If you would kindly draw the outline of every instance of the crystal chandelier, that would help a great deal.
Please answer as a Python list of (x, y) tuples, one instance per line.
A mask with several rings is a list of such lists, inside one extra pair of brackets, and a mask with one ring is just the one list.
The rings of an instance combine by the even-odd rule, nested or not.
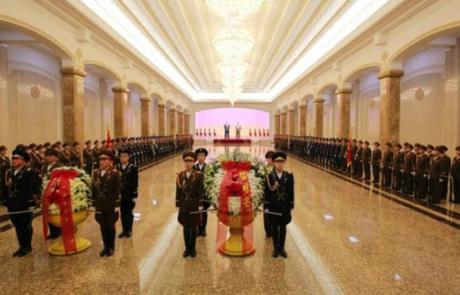
[(226, 21), (226, 26), (212, 41), (213, 45), (223, 58), (223, 61), (218, 64), (224, 94), (233, 106), (236, 100), (238, 99), (242, 92), (248, 65), (244, 60), (245, 55), (249, 53), (255, 42), (253, 38), (246, 32), (239, 28), (239, 23), (262, 5), (266, 0), (205, 0), (206, 4), (222, 16)]
[(239, 22), (247, 17), (261, 6), (266, 0), (205, 0), (205, 3), (219, 14), (226, 20), (230, 22)]
[(217, 51), (226, 58), (237, 58), (247, 54), (250, 51), (254, 44), (254, 40), (246, 31), (240, 30), (233, 26), (228, 26), (227, 28), (220, 32), (217, 36), (213, 41), (213, 44)]

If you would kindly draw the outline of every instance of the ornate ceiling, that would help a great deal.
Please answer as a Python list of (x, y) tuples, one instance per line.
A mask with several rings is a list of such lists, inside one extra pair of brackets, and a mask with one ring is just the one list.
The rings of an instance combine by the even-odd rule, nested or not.
[[(193, 100), (202, 101), (222, 99), (222, 87), (218, 68), (219, 56), (212, 44), (212, 40), (225, 25), (222, 19), (207, 7), (204, 0), (81, 0), (91, 12), (83, 11), (89, 17), (102, 19), (117, 33), (123, 36), (128, 42), (135, 42), (142, 39), (144, 45), (149, 42), (148, 47), (140, 48), (140, 43), (131, 45), (149, 58), (159, 71), (180, 88)], [(311, 53), (316, 43), (333, 41), (336, 47), (342, 40), (321, 40), (322, 37), (336, 38), (344, 27), (360, 17), (349, 18), (355, 13), (367, 14), (358, 25), (363, 26), (376, 11), (388, 4), (386, 0), (266, 0), (259, 10), (242, 23), (242, 27), (255, 39), (255, 44), (246, 59), (249, 65), (243, 90), (248, 100), (270, 101), (308, 72), (307, 63), (312, 65), (323, 56), (318, 55), (318, 49)], [(308, 52), (313, 61), (304, 61)], [(324, 50), (321, 54), (327, 54), (327, 46), (323, 46)], [(81, 10), (83, 5), (74, 5)], [(136, 30), (136, 35), (128, 30)], [(122, 23), (121, 29), (116, 27)], [(302, 68), (301, 63), (307, 64)], [(115, 20), (120, 23), (111, 23)], [(343, 38), (347, 35), (342, 32)]]

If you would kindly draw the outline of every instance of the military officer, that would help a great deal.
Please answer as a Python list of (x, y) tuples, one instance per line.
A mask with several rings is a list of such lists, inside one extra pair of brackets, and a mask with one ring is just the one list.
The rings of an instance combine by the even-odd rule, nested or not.
[(402, 146), (398, 143), (394, 145), (393, 160), (392, 168), (393, 174), (393, 189), (397, 191), (400, 191), (402, 187), (401, 179), (402, 175), (402, 167), (404, 163), (404, 155), (401, 150)]
[(80, 168), (82, 167), (81, 158), (80, 145), (78, 142), (74, 142), (72, 145), (70, 152), (70, 158), (69, 156), (70, 165), (74, 167)]
[(380, 149), (380, 143), (378, 142), (374, 142), (373, 144), (373, 148), (371, 158), (372, 169), (373, 177), (373, 183), (377, 186), (380, 182), (380, 166), (382, 158), (382, 153)]
[(430, 192), (430, 202), (434, 204), (439, 203), (442, 196), (442, 185), (443, 161), (441, 157), (442, 148), (438, 145), (433, 152), (433, 158), (431, 163), (429, 172)]
[[(200, 172), (204, 174), (205, 168), (207, 164), (206, 163), (206, 158), (208, 154), (208, 151), (204, 148), (199, 148), (195, 150), (195, 153), (197, 157), (197, 162), (193, 167), (193, 169)], [(201, 214), (200, 223), (198, 229), (197, 235), (199, 236), (206, 237), (207, 233), (206, 234), (206, 229), (208, 217), (208, 213), (206, 212), (202, 212)], [(207, 210), (210, 206), (210, 202), (206, 196), (206, 194), (204, 194), (204, 198), (202, 201), (203, 206), (203, 210)]]
[(426, 152), (426, 146), (420, 145), (417, 152), (416, 156), (415, 169), (415, 197), (421, 199), (425, 199), (427, 195), (428, 183), (428, 175), (430, 167), (430, 160)]
[[(264, 214), (263, 218), (264, 220), (264, 226), (265, 234), (266, 238), (272, 238), (272, 227), (270, 223), (270, 216), (267, 215), (269, 214)], [(273, 164), (272, 157), (274, 153), (274, 151), (268, 150), (265, 155), (266, 163), (266, 170), (267, 174), (272, 173), (270, 172), (274, 169)], [(263, 209), (269, 209), (267, 208), (268, 202), (267, 204), (268, 198), (267, 189), (265, 189), (264, 192), (264, 200)]]
[(448, 185), (449, 175), (451, 168), (451, 160), (449, 156), (446, 153), (448, 150), (447, 146), (441, 145), (440, 155), (442, 162), (442, 167), (440, 179), (440, 183), (439, 183), (441, 191), (441, 196), (443, 199), (447, 199), (448, 189)]
[(287, 254), (285, 250), (286, 228), (287, 224), (289, 224), (292, 218), (291, 215), (291, 210), (294, 209), (294, 179), (293, 174), (284, 170), (284, 164), (287, 157), (285, 153), (281, 152), (276, 152), (271, 156), (274, 163), (274, 168), (266, 177), (266, 196), (267, 194), (265, 214), (270, 214), (270, 221), (272, 226), (273, 242), (274, 251), (272, 256), (277, 257), (280, 255), (287, 259)]
[(460, 203), (460, 146), (455, 147), (455, 156), (452, 161), (451, 172), (452, 193), (450, 201), (454, 202), (455, 203)]
[(362, 161), (362, 165), (364, 172), (364, 179), (367, 181), (371, 180), (370, 179), (370, 175), (371, 171), (370, 168), (370, 164), (372, 152), (370, 148), (369, 147), (369, 143), (370, 142), (366, 141), (363, 143), (362, 152), (362, 157), (361, 155)]
[(85, 147), (83, 150), (83, 157), (84, 169), (87, 174), (90, 175), (92, 174), (93, 164), (94, 166), (95, 157), (94, 152), (92, 148), (92, 142), (89, 140), (85, 142)]
[(121, 174), (121, 203), (120, 208), (121, 214), (122, 232), (119, 236), (119, 238), (124, 238), (122, 237), (130, 238), (132, 235), (133, 218), (134, 218), (133, 212), (136, 202), (138, 195), (138, 168), (134, 164), (130, 162), (130, 153), (128, 149), (123, 149), (119, 151), (119, 156), (120, 162), (118, 166), (118, 170)]
[(118, 213), (115, 208), (119, 206), (120, 200), (120, 175), (114, 167), (115, 157), (111, 151), (102, 151), (99, 156), (99, 169), (93, 170), (92, 183), (92, 196), (96, 210), (95, 219), (99, 223), (103, 241), (104, 247), (99, 256), (111, 256), (114, 254), (115, 240), (115, 236), (116, 232), (115, 228), (115, 224), (118, 218)]
[(404, 193), (411, 195), (414, 193), (414, 178), (415, 172), (416, 156), (413, 150), (414, 147), (410, 144), (406, 143), (405, 146), (404, 163), (403, 167), (404, 187)]
[(9, 213), (11, 213), (9, 217), (15, 228), (19, 245), (19, 249), (13, 253), (13, 257), (21, 257), (29, 254), (32, 249), (31, 243), (33, 232), (32, 222), (33, 216), (32, 210), (34, 210), (36, 205), (34, 195), (38, 190), (34, 174), (32, 171), (26, 168), (26, 163), (30, 160), (30, 156), (23, 150), (13, 150), (12, 164), (12, 168), (8, 170), (6, 177), (6, 182), (8, 186), (9, 190), (6, 200), (6, 205)]
[(9, 169), (10, 169), (11, 165), (10, 159), (8, 158), (7, 153), (8, 149), (4, 146), (0, 146), (0, 205), (4, 204), (8, 191), (6, 183), (6, 174)]
[[(46, 164), (42, 166), (41, 176), (43, 180), (47, 179), (52, 171), (56, 168), (60, 167), (61, 166), (59, 162), (58, 163), (59, 158), (59, 154), (56, 150), (52, 149), (48, 149), (45, 153)], [(61, 230), (60, 227), (54, 226), (54, 225), (50, 223), (48, 224), (49, 228), (49, 234), (47, 238), (48, 239), (54, 239), (58, 238), (61, 234)]]
[(179, 208), (178, 221), (183, 227), (183, 232), (185, 247), (185, 251), (182, 253), (184, 258), (188, 256), (195, 257), (196, 253), (195, 245), (196, 243), (197, 227), (199, 226), (200, 216), (199, 211), (203, 210), (204, 187), (203, 186), (203, 175), (200, 171), (193, 170), (193, 166), (197, 158), (195, 152), (185, 152), (182, 156), (184, 163), (184, 170), (178, 173), (176, 180), (176, 207)]
[(392, 144), (390, 143), (386, 143), (385, 148), (385, 149), (382, 161), (383, 178), (382, 185), (386, 187), (391, 187), (392, 181), (392, 173), (393, 155)]

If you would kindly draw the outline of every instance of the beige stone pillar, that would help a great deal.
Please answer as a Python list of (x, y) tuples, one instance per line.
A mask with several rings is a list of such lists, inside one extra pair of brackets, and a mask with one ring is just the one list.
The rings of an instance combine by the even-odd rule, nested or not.
[(176, 133), (176, 109), (172, 108), (169, 113), (170, 118), (169, 123), (170, 123), (169, 130), (169, 134), (171, 135), (175, 135)]
[(338, 129), (337, 136), (340, 138), (350, 138), (350, 102), (352, 90), (349, 88), (342, 88), (336, 90), (337, 99), (338, 117)]
[(295, 129), (297, 122), (297, 118), (296, 113), (297, 109), (295, 108), (291, 109), (289, 109), (289, 132), (288, 134), (292, 136), (296, 135), (296, 127)]
[(383, 145), (387, 142), (395, 143), (399, 142), (400, 130), (400, 79), (404, 72), (398, 68), (394, 70), (390, 70), (384, 71), (379, 74), (380, 84), (380, 141)]
[(280, 135), (280, 114), (275, 114), (274, 117), (274, 130), (275, 128), (274, 132), (275, 136), (278, 135)]
[(157, 109), (158, 115), (157, 113), (158, 123), (158, 132), (159, 136), (164, 136), (165, 134), (165, 105), (163, 104), (159, 104), (157, 105)]
[(315, 121), (314, 136), (318, 137), (322, 137), (323, 135), (323, 123), (324, 103), (324, 99), (320, 97), (317, 98), (313, 100), (313, 101), (315, 113)]
[(281, 113), (281, 135), (287, 135), (287, 112), (285, 111)]
[(299, 106), (300, 118), (299, 135), (302, 136), (306, 136), (306, 131), (307, 113), (307, 105), (305, 104), (303, 104)]
[(128, 89), (123, 87), (118, 86), (112, 88), (113, 93), (114, 109), (114, 137), (118, 138), (121, 137), (127, 137), (127, 131), (126, 116), (128, 100)]
[(177, 129), (177, 133), (180, 135), (184, 134), (184, 125), (183, 118), (184, 113), (180, 111), (178, 112), (177, 113), (177, 120), (178, 124)]
[(62, 68), (61, 71), (62, 77), (61, 81), (62, 85), (63, 115), (63, 141), (69, 143), (78, 142), (81, 144), (85, 142), (84, 125), (84, 78), (86, 74), (82, 69), (72, 68)]
[(186, 113), (184, 115), (184, 133), (186, 134), (190, 134), (190, 114)]
[(152, 99), (148, 97), (141, 97), (141, 132), (142, 136), (148, 136), (152, 135), (152, 114), (151, 110), (152, 106)]

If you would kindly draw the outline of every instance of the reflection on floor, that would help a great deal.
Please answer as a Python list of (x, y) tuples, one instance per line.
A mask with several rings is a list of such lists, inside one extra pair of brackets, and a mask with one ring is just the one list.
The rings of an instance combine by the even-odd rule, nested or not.
[[(8, 230), (0, 234), (0, 286), (3, 294), (56, 294), (213, 294), (217, 292), (224, 294), (366, 294), (452, 294), (460, 290), (460, 251), (460, 231), (343, 180), (293, 159), (288, 160), (287, 169), (294, 172), (296, 183), (296, 205), (293, 222), (289, 226), (287, 250), (290, 255), (288, 259), (271, 259), (271, 241), (264, 239), (261, 215), (257, 217), (255, 224), (255, 255), (247, 258), (231, 258), (219, 256), (215, 250), (216, 217), (211, 213), (207, 238), (200, 238), (197, 244), (198, 256), (194, 259), (181, 257), (183, 246), (180, 228), (176, 221), (176, 211), (174, 207), (174, 181), (176, 172), (183, 168), (180, 155), (141, 173), (140, 199), (135, 210), (140, 216), (136, 223), (132, 240), (117, 240), (115, 257), (102, 259), (97, 256), (102, 243), (93, 215), (82, 225), (81, 234), (93, 242), (92, 247), (84, 253), (68, 257), (47, 256), (40, 230), (40, 217), (34, 221), (33, 254), (22, 259), (12, 259), (11, 254), (16, 248), (14, 230)], [(262, 158), (268, 147), (251, 146), (240, 148)], [(223, 152), (224, 147), (209, 147), (211, 158)]]

